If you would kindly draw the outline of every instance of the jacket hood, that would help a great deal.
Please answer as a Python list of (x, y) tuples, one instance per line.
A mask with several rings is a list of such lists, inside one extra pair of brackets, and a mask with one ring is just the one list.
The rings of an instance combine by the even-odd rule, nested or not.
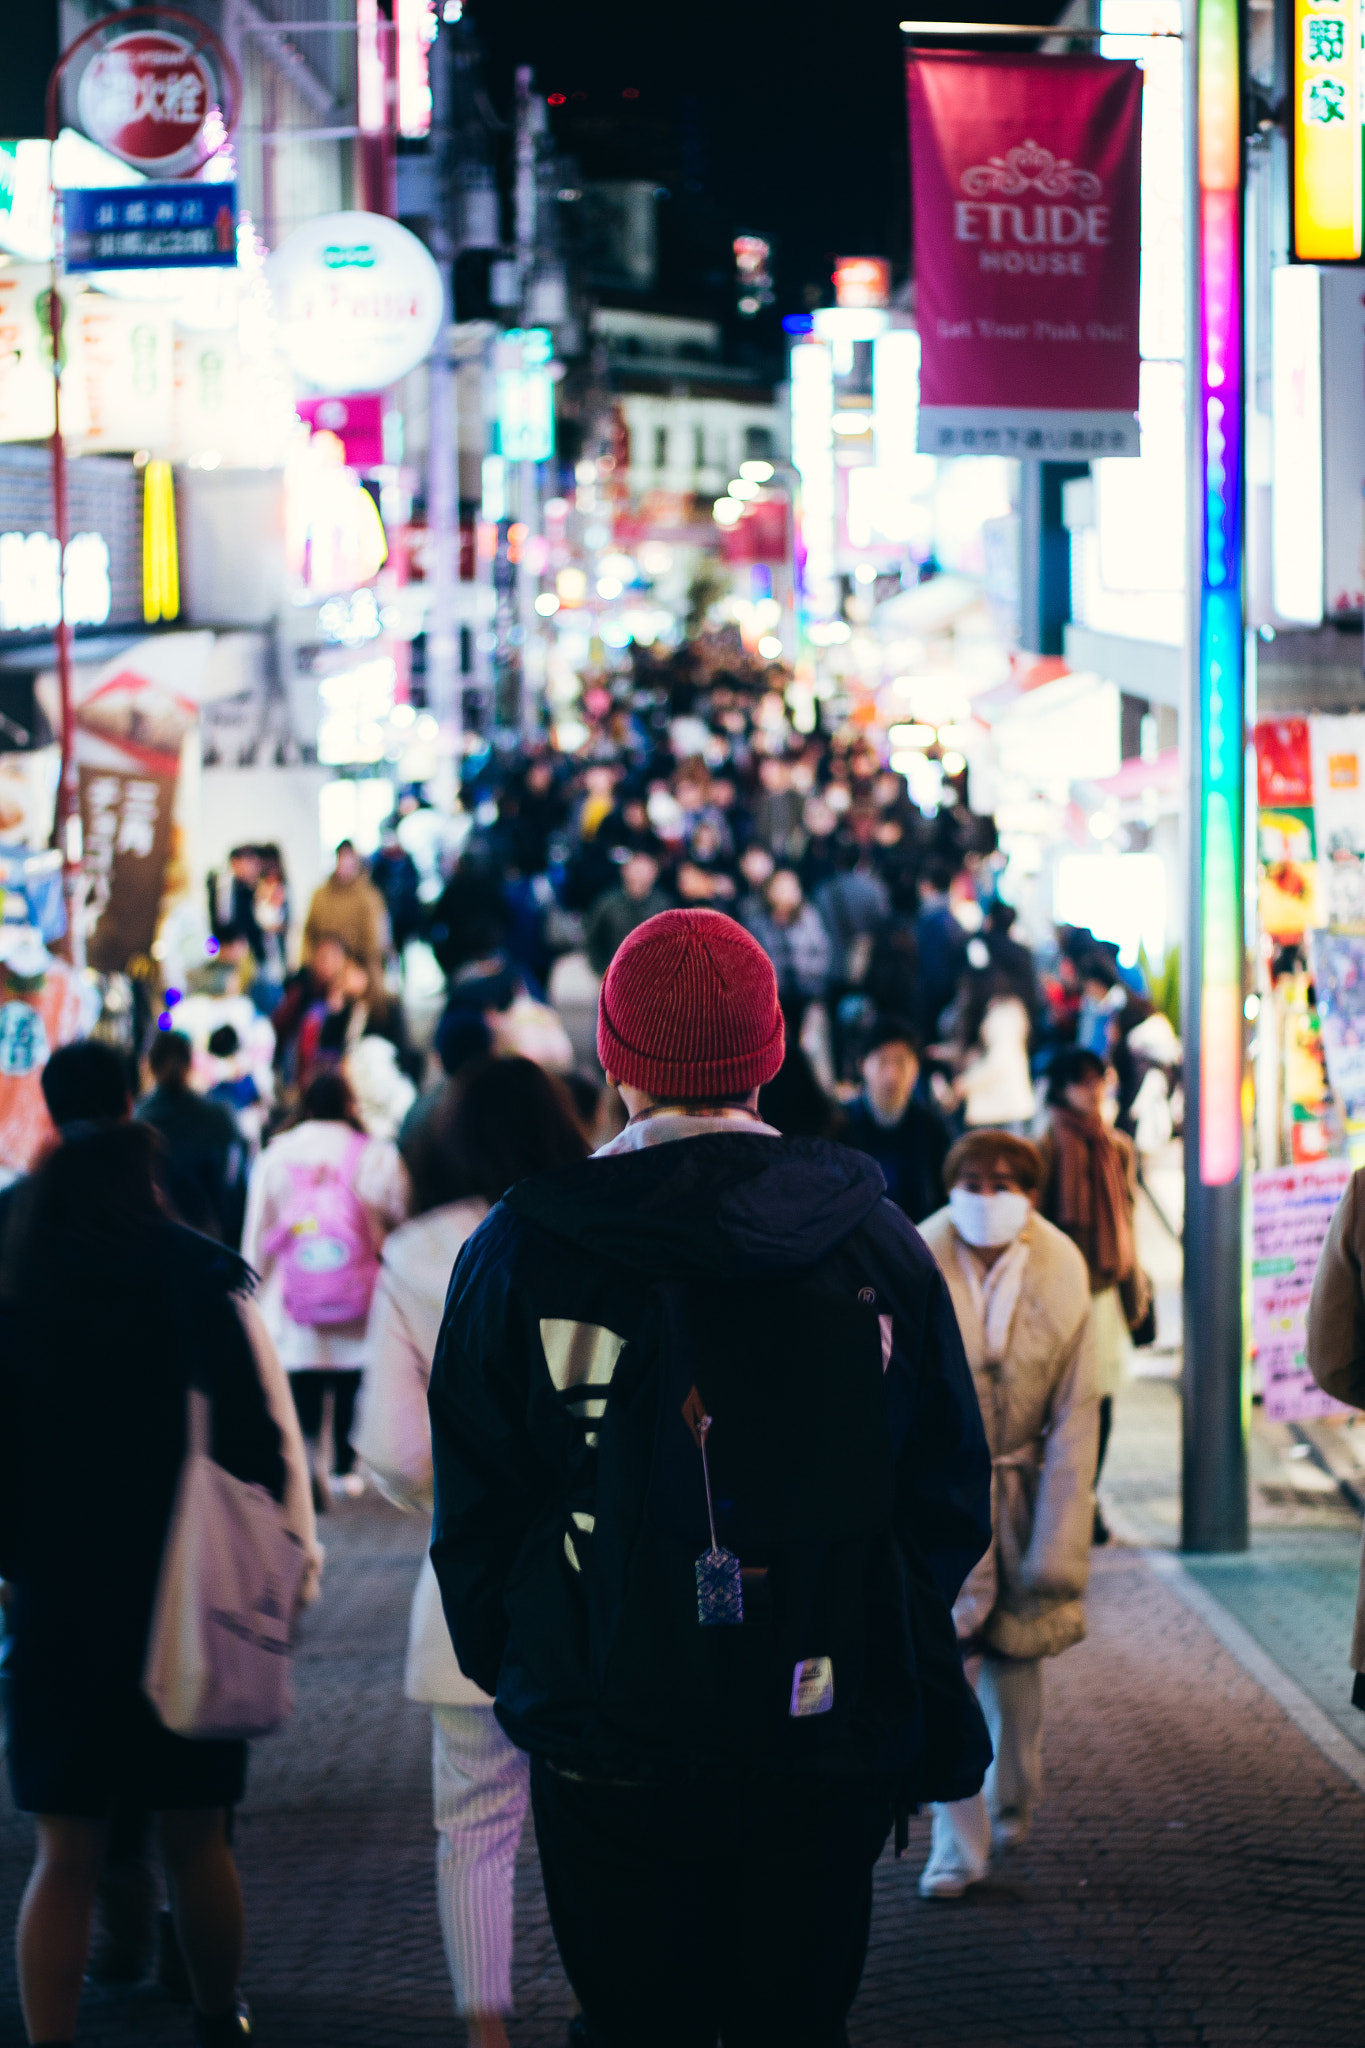
[(826, 1256), (866, 1220), (886, 1191), (881, 1169), (867, 1156), (818, 1138), (779, 1140), (759, 1134), (712, 1134), (587, 1161), (519, 1182), (504, 1199), (519, 1217), (594, 1254), (658, 1276), (700, 1271), (726, 1275), (795, 1272)]

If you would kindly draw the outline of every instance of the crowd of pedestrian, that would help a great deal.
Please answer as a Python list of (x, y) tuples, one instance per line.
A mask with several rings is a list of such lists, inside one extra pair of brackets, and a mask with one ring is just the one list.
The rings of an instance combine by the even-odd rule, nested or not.
[[(438, 1908), (456, 2003), (474, 2041), (501, 2048), (511, 2001), (512, 1869), (528, 1800), (582, 2042), (837, 2044), (866, 1946), (872, 1862), (915, 1805), (935, 1808), (925, 1895), (956, 1897), (1027, 1832), (1042, 1786), (1043, 1661), (1080, 1640), (1090, 1543), (1107, 1535), (1094, 1492), (1128, 1348), (1152, 1312), (1136, 1249), (1134, 1115), (1155, 1048), (1154, 1006), (1110, 946), (1064, 931), (1035, 956), (998, 891), (994, 830), (952, 793), (930, 818), (862, 736), (796, 732), (781, 701), (692, 650), (600, 705), (578, 754), (474, 755), (445, 865), (415, 858), (411, 798), (368, 864), (348, 842), (306, 910), (295, 964), (279, 850), (240, 846), (212, 886), (218, 1001), (166, 1009), (136, 1064), (97, 1042), (54, 1053), (42, 1075), (55, 1141), (31, 1177), (0, 1197), (0, 1529), (11, 1781), (40, 1845), (19, 1928), (21, 1992), (32, 2042), (72, 2042), (95, 1905), (127, 1837), (147, 1908), (99, 1967), (138, 1976), (153, 1929), (149, 1817), (156, 1817), (174, 1916), (161, 1959), (193, 2001), (199, 2042), (243, 2039), (241, 1909), (229, 1844), (246, 1765), (246, 1736), (188, 1737), (161, 1724), (140, 1681), (187, 1438), (186, 1388), (210, 1395), (214, 1461), (271, 1496), (305, 1557), (299, 1600), (313, 1596), (323, 1563), (314, 1517), (369, 1484), (434, 1526), (413, 1597), (404, 1686), (432, 1710)], [(410, 981), (422, 956), (438, 965), (444, 1000), (417, 1029)], [(681, 1988), (669, 1960), (684, 1940), (696, 1965)]]

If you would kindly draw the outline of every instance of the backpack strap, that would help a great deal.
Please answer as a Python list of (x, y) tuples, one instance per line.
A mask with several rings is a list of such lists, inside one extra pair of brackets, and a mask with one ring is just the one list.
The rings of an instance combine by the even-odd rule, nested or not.
[(210, 1456), (211, 1400), (207, 1392), (190, 1385), (186, 1393), (186, 1455), (204, 1457)]

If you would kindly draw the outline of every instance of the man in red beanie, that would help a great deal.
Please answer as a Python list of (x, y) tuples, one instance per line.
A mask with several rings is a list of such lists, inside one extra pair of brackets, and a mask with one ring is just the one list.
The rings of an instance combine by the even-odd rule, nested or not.
[(958, 1799), (979, 1788), (991, 1752), (963, 1670), (950, 1613), (962, 1580), (989, 1544), (989, 1458), (954, 1316), (937, 1268), (868, 1157), (819, 1139), (785, 1140), (757, 1115), (758, 1090), (782, 1064), (783, 1022), (768, 956), (738, 924), (713, 910), (679, 909), (653, 916), (623, 941), (601, 988), (597, 1050), (631, 1115), (625, 1131), (590, 1160), (518, 1183), (463, 1248), (453, 1276), (430, 1389), (436, 1484), (432, 1555), (462, 1670), (491, 1693), (508, 1735), (531, 1754), (536, 1831), (551, 1918), (567, 1971), (585, 2010), (578, 2037), (625, 2048), (836, 2048), (859, 1980), (869, 1931), (872, 1868), (892, 1826), (922, 1801)]

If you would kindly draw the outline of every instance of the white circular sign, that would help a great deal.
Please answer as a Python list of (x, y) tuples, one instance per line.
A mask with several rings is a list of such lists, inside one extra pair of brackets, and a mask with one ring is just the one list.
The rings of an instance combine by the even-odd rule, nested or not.
[(426, 357), (442, 323), (443, 297), (440, 273), (428, 250), (412, 233), (388, 218), (364, 212), (344, 212), (314, 219), (295, 231), (268, 259), (267, 270), (284, 347), (297, 375), (319, 391), (356, 392), (381, 389), (405, 375)]

